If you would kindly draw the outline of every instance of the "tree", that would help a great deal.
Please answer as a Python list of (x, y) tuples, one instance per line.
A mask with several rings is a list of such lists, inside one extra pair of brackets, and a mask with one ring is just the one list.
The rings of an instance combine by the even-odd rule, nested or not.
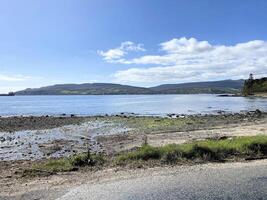
[(254, 94), (253, 93), (253, 86), (254, 80), (252, 72), (249, 76), (248, 80), (245, 81), (243, 89), (243, 93), (245, 96), (250, 95)]

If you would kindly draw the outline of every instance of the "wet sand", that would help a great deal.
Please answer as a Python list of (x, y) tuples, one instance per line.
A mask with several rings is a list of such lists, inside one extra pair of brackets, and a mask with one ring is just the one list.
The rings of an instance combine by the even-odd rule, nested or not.
[[(8, 161), (17, 160), (37, 160), (51, 158), (66, 157), (76, 153), (85, 152), (89, 149), (93, 152), (100, 153), (104, 153), (101, 144), (98, 143), (96, 137), (102, 135), (123, 134), (130, 130), (130, 129), (118, 123), (114, 123), (108, 120), (99, 120), (96, 118), (80, 118), (79, 121), (74, 121), (80, 123), (73, 125), (66, 125), (55, 128), (37, 130), (22, 130), (13, 132), (0, 132), (0, 160)], [(62, 124), (70, 122), (74, 122), (66, 118), (65, 122), (59, 122)], [(54, 126), (54, 124), (47, 124), (47, 126)], [(25, 119), (28, 123), (28, 118)], [(13, 126), (17, 129), (19, 127)], [(32, 123), (38, 123), (37, 121)], [(25, 127), (20, 128), (24, 129)]]

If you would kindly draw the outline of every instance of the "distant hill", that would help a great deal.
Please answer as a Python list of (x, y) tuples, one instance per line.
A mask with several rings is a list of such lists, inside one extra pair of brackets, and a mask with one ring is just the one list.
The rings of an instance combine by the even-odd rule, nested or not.
[(96, 83), (74, 84), (61, 84), (44, 87), (31, 89), (31, 88), (26, 89), (15, 93), (17, 95), (105, 95), (128, 94), (188, 94), (209, 93), (213, 94), (230, 93), (236, 93), (240, 92), (245, 80), (224, 80), (222, 81), (199, 82), (176, 84), (167, 84), (161, 85), (154, 87), (149, 88), (141, 87), (137, 87), (126, 85), (115, 84), (107, 83)]
[(150, 92), (151, 91), (147, 88), (137, 87), (125, 85), (116, 84), (104, 83), (87, 83), (83, 84), (59, 84), (45, 87), (37, 88), (33, 89), (29, 88), (25, 90), (19, 91), (14, 94), (18, 95), (101, 95), (122, 94), (146, 94)]
[(186, 83), (176, 84), (172, 84), (158, 85), (160, 86), (149, 88), (152, 90), (159, 93), (168, 94), (190, 94), (209, 93), (213, 94), (228, 93), (235, 93), (240, 92), (241, 88), (243, 87), (244, 81), (245, 80), (225, 80), (221, 81), (217, 81), (199, 82)]
[(244, 82), (243, 93), (245, 95), (250, 95), (263, 93), (267, 93), (267, 77), (266, 77), (259, 79), (253, 79), (252, 75), (249, 79)]
[(242, 87), (243, 87), (244, 81), (245, 80), (222, 80), (224, 81), (219, 81), (199, 82), (186, 83), (178, 84), (166, 84), (150, 88), (152, 90), (155, 92), (159, 93), (168, 94), (188, 94), (209, 93), (215, 94), (226, 93), (236, 93), (240, 92)]

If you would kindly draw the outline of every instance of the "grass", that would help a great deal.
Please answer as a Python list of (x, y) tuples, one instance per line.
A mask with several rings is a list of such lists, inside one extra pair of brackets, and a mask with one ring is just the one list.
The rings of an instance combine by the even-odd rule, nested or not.
[(135, 151), (127, 153), (120, 155), (116, 158), (116, 162), (120, 164), (130, 162), (128, 161), (141, 160), (145, 161), (150, 160), (159, 160), (165, 163), (172, 163), (177, 162), (183, 160), (190, 160), (213, 161), (221, 161), (225, 159), (236, 157), (242, 157), (247, 158), (251, 157), (266, 156), (267, 154), (267, 136), (263, 136), (259, 136), (241, 137), (236, 137), (231, 139), (215, 140), (206, 140), (177, 145), (177, 144), (166, 145), (161, 147), (154, 147), (147, 145), (142, 146), (141, 148)]
[(129, 117), (125, 118), (119, 117), (114, 117), (110, 119), (114, 121), (115, 122), (122, 123), (126, 125), (127, 127), (132, 128), (139, 131), (151, 133), (151, 131), (166, 131), (183, 130), (189, 126), (190, 127), (195, 128), (193, 127), (198, 127), (208, 122), (207, 121), (203, 116), (202, 118), (196, 117), (191, 117), (172, 119), (168, 118), (154, 117)]
[(182, 163), (186, 161), (196, 162), (205, 162), (209, 161), (213, 162), (224, 161), (225, 159), (242, 158), (258, 158), (263, 156), (267, 156), (267, 136), (263, 135), (259, 135), (257, 136), (237, 137), (218, 140), (206, 140), (198, 141), (182, 144), (172, 144), (159, 147), (154, 147), (146, 144), (138, 149), (131, 152), (125, 152), (107, 159), (106, 157), (100, 154), (93, 154), (83, 153), (66, 158), (48, 160), (35, 165), (30, 170), (24, 170), (23, 175), (25, 176), (48, 175), (59, 172), (78, 170), (80, 168), (86, 166), (95, 167), (99, 167), (104, 165), (109, 166), (120, 166), (130, 164), (135, 162), (139, 164), (147, 164), (151, 161), (155, 161), (159, 163), (167, 164)]
[(93, 154), (83, 153), (79, 153), (81, 154), (74, 155), (68, 158), (52, 159), (47, 160), (43, 162), (33, 165), (31, 169), (27, 169), (22, 171), (22, 176), (32, 176), (45, 175), (49, 175), (54, 174), (60, 172), (75, 171), (79, 169), (81, 167), (87, 166), (94, 167), (103, 165), (105, 162), (105, 158), (103, 155)]

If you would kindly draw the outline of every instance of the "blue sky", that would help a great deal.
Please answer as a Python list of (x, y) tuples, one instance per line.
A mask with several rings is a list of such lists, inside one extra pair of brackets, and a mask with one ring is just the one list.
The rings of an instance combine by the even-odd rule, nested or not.
[(174, 83), (203, 80), (235, 79), (247, 77), (250, 72), (254, 73), (258, 76), (267, 76), (267, 0), (225, 0), (221, 1), (209, 0), (71, 0), (22, 0), (0, 0), (0, 92), (4, 92), (59, 83), (110, 82), (143, 86), (148, 86), (166, 83)]

